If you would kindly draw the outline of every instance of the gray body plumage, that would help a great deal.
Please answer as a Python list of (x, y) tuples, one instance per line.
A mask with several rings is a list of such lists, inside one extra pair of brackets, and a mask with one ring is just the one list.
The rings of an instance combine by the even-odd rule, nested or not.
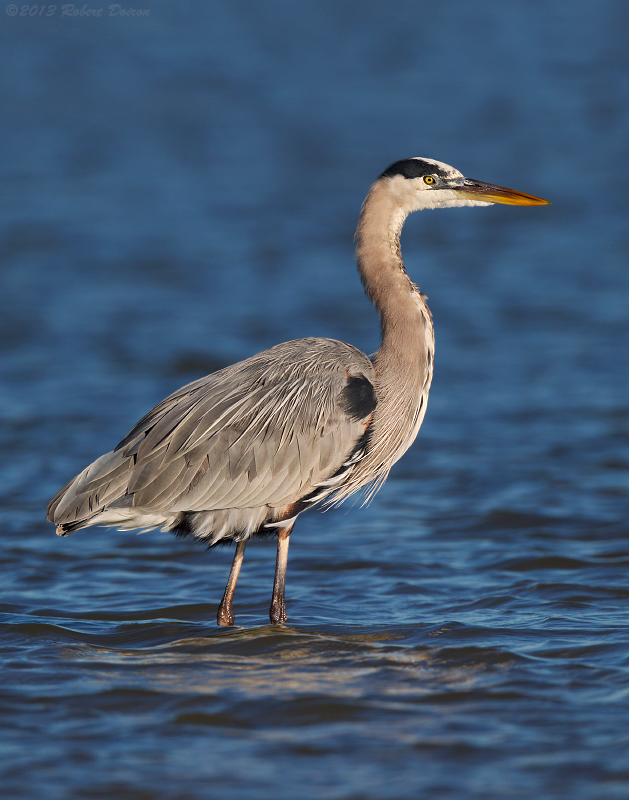
[(418, 209), (501, 203), (525, 205), (545, 204), (538, 198), (465, 178), (455, 169), (432, 159), (410, 159), (393, 164), (373, 185), (363, 205), (357, 232), (357, 261), (362, 283), (381, 316), (382, 344), (371, 359), (349, 344), (324, 338), (307, 338), (284, 343), (181, 388), (149, 412), (113, 451), (102, 456), (71, 481), (49, 503), (47, 518), (56, 523), (60, 536), (90, 525), (108, 525), (120, 528), (164, 528), (180, 535), (190, 535), (211, 545), (226, 541), (237, 541), (234, 563), (218, 614), (219, 625), (233, 625), (232, 599), (247, 539), (277, 533), (278, 547), (271, 621), (285, 622), (284, 591), (288, 539), (297, 515), (316, 504), (341, 502), (363, 488), (369, 498), (383, 483), (392, 467), (414, 440), (424, 417), (433, 368), (434, 342), (432, 320), (423, 295), (407, 276), (401, 259), (399, 237), (406, 215)]
[(294, 518), (301, 510), (331, 495), (355, 470), (367, 421), (374, 408), (372, 361), (351, 345), (328, 339), (309, 338), (284, 343), (183, 387), (150, 411), (111, 453), (103, 455), (60, 491), (51, 503), (47, 514), (59, 525), (61, 535), (93, 523), (125, 528), (153, 528), (159, 526), (215, 544), (222, 540), (244, 540), (257, 533), (275, 533), (275, 524)]

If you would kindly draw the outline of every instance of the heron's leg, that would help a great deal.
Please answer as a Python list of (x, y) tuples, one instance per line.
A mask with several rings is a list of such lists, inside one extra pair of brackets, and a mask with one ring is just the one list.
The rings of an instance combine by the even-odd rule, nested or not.
[(287, 616), (285, 606), (285, 581), (289, 541), (289, 537), (293, 527), (293, 523), (290, 526), (279, 530), (276, 561), (275, 577), (274, 581), (272, 601), (270, 609), (270, 620), (272, 624), (282, 624), (287, 621)]
[(246, 541), (238, 541), (231, 569), (223, 597), (219, 606), (217, 616), (217, 624), (220, 626), (234, 626), (233, 602), (233, 598), (236, 585), (243, 559), (246, 545)]

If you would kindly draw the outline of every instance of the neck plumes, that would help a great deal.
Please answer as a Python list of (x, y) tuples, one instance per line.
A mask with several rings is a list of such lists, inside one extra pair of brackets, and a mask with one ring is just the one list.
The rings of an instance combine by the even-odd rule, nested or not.
[(383, 342), (373, 358), (376, 379), (375, 388), (377, 404), (369, 430), (369, 441), (366, 455), (360, 464), (355, 483), (375, 469), (379, 475), (374, 490), (383, 482), (390, 468), (412, 443), (422, 422), (432, 375), (434, 340), (431, 316), (423, 296), (407, 275), (401, 257), (399, 239), (401, 229), (408, 212), (388, 190), (387, 183), (379, 181), (372, 189), (363, 206), (357, 232), (357, 259), (359, 272), (366, 291), (380, 314)]

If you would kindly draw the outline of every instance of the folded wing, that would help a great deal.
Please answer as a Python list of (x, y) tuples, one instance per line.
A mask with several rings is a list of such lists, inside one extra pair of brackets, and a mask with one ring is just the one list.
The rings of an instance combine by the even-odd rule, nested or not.
[(169, 523), (178, 513), (267, 507), (269, 520), (308, 494), (340, 470), (361, 439), (375, 404), (372, 365), (368, 358), (352, 346), (329, 339), (304, 339), (286, 343), (183, 387), (150, 411), (111, 453), (104, 454), (59, 492), (50, 504), (47, 517), (69, 531), (92, 524), (116, 524), (117, 514), (129, 519), (135, 514), (137, 524), (124, 527), (152, 527)]

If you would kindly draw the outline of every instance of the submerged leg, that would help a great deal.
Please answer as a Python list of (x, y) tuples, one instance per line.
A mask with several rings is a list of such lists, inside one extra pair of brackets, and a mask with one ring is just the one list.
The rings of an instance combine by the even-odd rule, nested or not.
[(289, 541), (289, 537), (293, 527), (292, 523), (290, 526), (279, 530), (278, 537), (275, 577), (274, 581), (272, 601), (270, 609), (270, 619), (272, 624), (282, 624), (287, 621), (287, 616), (285, 608), (285, 581)]
[(238, 541), (231, 569), (223, 597), (219, 606), (217, 616), (217, 624), (220, 626), (234, 626), (233, 602), (233, 598), (236, 585), (243, 559), (246, 545), (246, 541)]

